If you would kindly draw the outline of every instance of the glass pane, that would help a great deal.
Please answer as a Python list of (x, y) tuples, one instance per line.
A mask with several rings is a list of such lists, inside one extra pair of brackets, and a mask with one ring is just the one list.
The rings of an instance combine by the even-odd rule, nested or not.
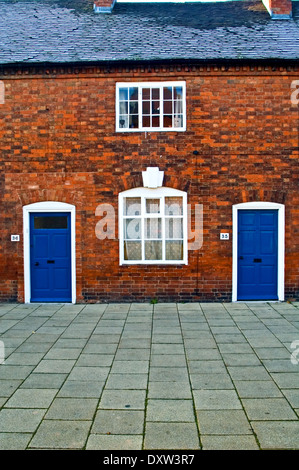
[(126, 115), (121, 115), (119, 118), (119, 127), (122, 128), (128, 128), (128, 116)]
[(150, 120), (151, 122), (150, 116), (144, 116), (142, 119), (142, 126), (145, 127), (150, 127)]
[(124, 215), (133, 215), (137, 216), (141, 214), (141, 198), (125, 198), (124, 211)]
[(160, 127), (160, 119), (158, 115), (157, 117), (153, 117), (152, 120), (152, 127)]
[(162, 258), (162, 242), (158, 241), (146, 241), (145, 244), (145, 259), (148, 260), (161, 260)]
[(142, 99), (145, 100), (149, 100), (151, 96), (150, 93), (150, 88), (143, 88), (142, 91)]
[(138, 87), (133, 87), (129, 88), (129, 99), (132, 100), (138, 101)]
[(166, 218), (165, 221), (165, 235), (166, 239), (182, 239), (183, 237), (183, 222), (181, 218), (175, 218), (177, 219), (170, 218)]
[(68, 227), (68, 217), (66, 216), (34, 216), (34, 229), (67, 229)]
[(183, 95), (183, 88), (181, 87), (174, 87), (174, 99), (179, 98), (177, 99), (182, 99)]
[(183, 241), (166, 241), (166, 260), (183, 260)]
[(160, 110), (160, 102), (158, 101), (153, 101), (152, 104), (152, 113), (155, 114), (159, 114)]
[(138, 102), (132, 101), (134, 102), (130, 102), (129, 109), (129, 113), (132, 114), (138, 114)]
[(160, 213), (160, 199), (146, 199), (146, 212), (149, 213)]
[(181, 115), (177, 116), (174, 117), (174, 122), (173, 127), (183, 127), (183, 116)]
[(173, 127), (172, 122), (172, 115), (164, 115), (163, 120), (163, 125), (165, 128), (168, 127)]
[(137, 240), (141, 238), (141, 223), (140, 219), (134, 218), (136, 219), (128, 219), (124, 220), (124, 238), (128, 240)]
[(183, 213), (183, 198), (181, 197), (165, 197), (165, 214), (168, 215), (182, 215)]
[(160, 239), (161, 237), (161, 219), (157, 218), (152, 218), (148, 219), (145, 219), (145, 238), (148, 239)]
[(172, 112), (172, 101), (164, 101), (164, 103), (163, 110), (164, 114), (170, 114), (171, 116)]
[(120, 88), (119, 91), (119, 100), (124, 100), (124, 101), (128, 100), (128, 89), (126, 88)]
[(150, 112), (150, 101), (144, 101), (142, 104), (142, 113), (144, 114), (148, 114), (149, 116)]
[(131, 115), (133, 116), (129, 116), (129, 127), (132, 128), (138, 128), (138, 115)]
[(164, 87), (163, 90), (163, 99), (166, 100), (172, 100), (172, 87)]
[(152, 99), (155, 100), (159, 100), (160, 98), (160, 89), (158, 88), (153, 88), (152, 91)]
[(128, 112), (128, 103), (126, 102), (120, 102), (119, 105), (119, 113), (122, 114), (127, 114)]
[(141, 248), (141, 242), (138, 242), (124, 241), (124, 260), (140, 260), (142, 259)]

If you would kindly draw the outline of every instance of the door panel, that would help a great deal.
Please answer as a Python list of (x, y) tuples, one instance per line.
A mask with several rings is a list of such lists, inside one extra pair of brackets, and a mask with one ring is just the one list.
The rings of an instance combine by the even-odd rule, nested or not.
[(277, 291), (278, 235), (278, 210), (238, 210), (238, 300), (274, 300), (278, 298)]
[(72, 297), (71, 292), (71, 238), (70, 213), (32, 213), (30, 216), (30, 262), (31, 284), (31, 301), (50, 302), (70, 302)]

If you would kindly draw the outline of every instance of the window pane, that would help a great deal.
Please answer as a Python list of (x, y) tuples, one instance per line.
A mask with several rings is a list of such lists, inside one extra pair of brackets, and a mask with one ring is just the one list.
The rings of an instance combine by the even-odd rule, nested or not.
[(152, 113), (155, 114), (159, 114), (160, 110), (160, 102), (158, 101), (153, 101), (152, 104)]
[(129, 90), (129, 99), (132, 100), (138, 101), (138, 87), (130, 87)]
[(183, 222), (181, 218), (175, 218), (177, 219), (171, 218), (166, 218), (165, 221), (165, 238), (168, 239), (182, 239), (183, 237)]
[(183, 213), (183, 198), (181, 197), (165, 197), (165, 214), (168, 215), (182, 215)]
[(145, 259), (148, 260), (162, 260), (162, 242), (158, 241), (146, 241), (145, 244)]
[(124, 215), (133, 215), (137, 216), (141, 214), (141, 198), (125, 198), (124, 211)]
[(144, 116), (142, 119), (142, 126), (145, 127), (150, 127), (151, 120), (150, 116)]
[(164, 87), (163, 90), (163, 99), (166, 100), (172, 100), (172, 87)]
[(34, 229), (67, 229), (68, 227), (68, 217), (66, 216), (34, 216)]
[(128, 128), (128, 116), (126, 115), (121, 115), (119, 118), (119, 127), (122, 128)]
[(136, 218), (134, 219), (126, 219), (124, 222), (124, 238), (128, 240), (137, 240), (141, 238), (141, 220)]
[(146, 199), (146, 212), (149, 213), (160, 213), (160, 199)]
[(148, 239), (160, 239), (161, 237), (161, 219), (155, 218), (148, 218), (150, 219), (145, 219), (145, 238)]
[(134, 102), (130, 102), (129, 111), (130, 114), (138, 114), (138, 102), (132, 101)]
[(183, 95), (183, 91), (182, 87), (174, 87), (174, 99), (178, 99), (177, 98), (182, 100)]
[(163, 127), (173, 127), (172, 122), (172, 115), (164, 115), (163, 122)]
[(153, 117), (152, 120), (152, 127), (160, 127), (160, 118), (158, 117)]
[(145, 100), (149, 100), (151, 97), (150, 88), (143, 88), (142, 91), (142, 99)]
[(166, 260), (183, 260), (183, 241), (166, 241)]
[(173, 127), (183, 127), (183, 116), (181, 115), (179, 116), (175, 116), (174, 119), (174, 123)]
[(138, 115), (131, 115), (133, 116), (129, 116), (129, 127), (132, 128), (138, 128)]
[(155, 100), (159, 100), (160, 98), (160, 89), (158, 88), (153, 88), (152, 91), (152, 99)]
[(120, 88), (119, 91), (119, 100), (122, 100), (127, 101), (128, 99), (128, 88)]
[(144, 114), (148, 114), (149, 116), (150, 112), (150, 101), (144, 101), (142, 105), (142, 113)]
[(119, 110), (120, 114), (127, 114), (128, 112), (128, 103), (126, 102), (120, 102), (119, 105)]
[(141, 242), (138, 242), (124, 241), (124, 260), (140, 260), (142, 259), (141, 248)]

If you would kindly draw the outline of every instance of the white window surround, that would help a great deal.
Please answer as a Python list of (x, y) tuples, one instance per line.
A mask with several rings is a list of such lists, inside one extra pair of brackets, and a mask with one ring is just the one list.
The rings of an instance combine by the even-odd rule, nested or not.
[(264, 210), (268, 209), (273, 210), (278, 210), (278, 277), (277, 281), (278, 289), (277, 295), (279, 301), (284, 301), (285, 263), (285, 206), (282, 204), (270, 202), (263, 202), (258, 201), (254, 202), (250, 202), (233, 205), (233, 264), (232, 287), (232, 301), (236, 302), (238, 299), (237, 287), (238, 273), (238, 210)]
[[(172, 188), (164, 187), (153, 189), (142, 187), (138, 187), (123, 192), (119, 194), (119, 239), (120, 261), (120, 265), (132, 265), (136, 264), (155, 265), (187, 264), (187, 254), (188, 250), (187, 241), (187, 193)], [(141, 198), (142, 201), (140, 218), (142, 226), (145, 219), (158, 217), (154, 214), (150, 214), (146, 213), (145, 204), (147, 199), (159, 199), (162, 201), (161, 206), (164, 206), (164, 197), (178, 197), (182, 198), (182, 224), (183, 236), (182, 240), (183, 244), (183, 254), (182, 259), (176, 260), (167, 260), (165, 254), (163, 246), (163, 253), (162, 259), (144, 259), (144, 244), (146, 239), (143, 232), (144, 228), (141, 228), (141, 235), (140, 240), (142, 244), (143, 259), (135, 259), (126, 260), (124, 254), (124, 244), (125, 240), (124, 227), (124, 220), (129, 217), (124, 216), (124, 202), (126, 198)], [(166, 240), (165, 229), (164, 223), (166, 218), (163, 212), (157, 216), (161, 219), (162, 235), (160, 240), (162, 241), (163, 245)], [(134, 215), (130, 217), (134, 220)]]
[(72, 303), (76, 303), (76, 267), (75, 260), (76, 262), (75, 249), (75, 216), (76, 210), (74, 205), (60, 202), (49, 201), (30, 204), (23, 207), (23, 237), (24, 259), (24, 299), (25, 303), (30, 303), (31, 297), (30, 261), (30, 214), (36, 212), (44, 212), (48, 213), (53, 212), (69, 212), (71, 215), (71, 255), (72, 297)]
[[(120, 82), (116, 83), (116, 98), (115, 102), (116, 108), (116, 131), (119, 132), (164, 132), (182, 132), (186, 131), (186, 81), (168, 81), (136, 82), (132, 82)], [(178, 114), (182, 117), (182, 124), (180, 125), (170, 127), (161, 125), (156, 127), (143, 125), (142, 118), (146, 116), (143, 115), (142, 98), (142, 90), (146, 88), (155, 89), (160, 89), (159, 108), (159, 114), (155, 115), (160, 117), (160, 124), (163, 123), (164, 116), (168, 116), (168, 112), (164, 112), (163, 105), (163, 87), (182, 87), (182, 100), (179, 100), (181, 109)], [(138, 112), (138, 127), (134, 128), (120, 126), (120, 117), (122, 114), (120, 111), (120, 101), (119, 96), (121, 88), (138, 88)], [(173, 116), (178, 113), (174, 110), (172, 112)], [(156, 101), (154, 98), (149, 102)], [(171, 101), (175, 104), (175, 99)], [(128, 110), (128, 117), (130, 114)]]

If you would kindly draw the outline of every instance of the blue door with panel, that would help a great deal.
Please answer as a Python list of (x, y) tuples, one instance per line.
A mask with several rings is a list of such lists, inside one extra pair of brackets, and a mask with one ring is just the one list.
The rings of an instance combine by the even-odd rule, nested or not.
[(238, 300), (274, 300), (278, 299), (278, 210), (238, 210), (238, 283), (237, 288), (238, 296)]
[(70, 213), (30, 213), (30, 263), (31, 285), (31, 302), (71, 302), (72, 298), (71, 283), (71, 232)]

